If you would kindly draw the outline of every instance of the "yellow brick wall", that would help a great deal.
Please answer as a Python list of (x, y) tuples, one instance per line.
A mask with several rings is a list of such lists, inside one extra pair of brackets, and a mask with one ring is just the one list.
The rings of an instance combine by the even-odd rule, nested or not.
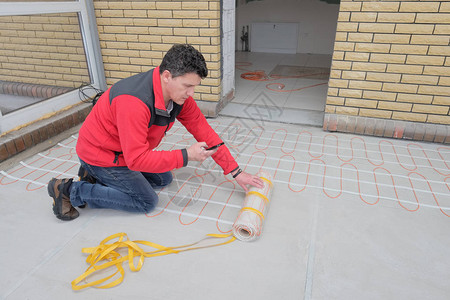
[(77, 15), (72, 13), (54, 14), (19, 16), (0, 16), (0, 80), (6, 81), (57, 86), (73, 88), (79, 87), (83, 83), (89, 83), (89, 78)]
[(137, 73), (146, 71), (159, 65), (166, 51), (175, 43), (189, 43), (202, 52), (206, 60), (209, 71), (208, 76), (196, 90), (195, 98), (199, 100), (212, 101), (219, 101), (221, 88), (220, 63), (220, 0), (180, 1), (112, 1), (94, 0), (94, 5), (107, 84), (111, 85), (121, 79)]
[(359, 1), (341, 0), (326, 108), (326, 113), (344, 115), (450, 125), (450, 1)]

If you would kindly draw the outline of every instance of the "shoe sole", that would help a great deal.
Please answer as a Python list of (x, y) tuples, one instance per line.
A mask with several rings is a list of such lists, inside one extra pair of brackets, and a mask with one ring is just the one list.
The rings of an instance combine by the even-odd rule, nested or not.
[[(55, 216), (59, 219), (65, 221), (69, 221), (73, 219), (66, 217), (65, 217), (58, 213), (58, 208), (56, 204), (56, 195), (53, 187), (52, 189), (49, 184), (47, 187), (48, 192), (49, 196), (53, 198), (53, 212)], [(55, 187), (55, 183), (51, 186)], [(62, 209), (61, 207), (60, 210)]]

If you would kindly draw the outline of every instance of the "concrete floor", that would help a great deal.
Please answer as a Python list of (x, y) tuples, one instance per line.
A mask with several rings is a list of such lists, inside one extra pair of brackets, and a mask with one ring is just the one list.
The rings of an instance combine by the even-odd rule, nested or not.
[[(147, 259), (139, 272), (131, 272), (125, 262), (125, 281), (117, 287), (105, 290), (90, 288), (73, 292), (70, 283), (88, 268), (81, 248), (96, 246), (105, 238), (115, 233), (126, 232), (131, 240), (147, 240), (166, 246), (177, 246), (197, 241), (209, 233), (229, 232), (244, 198), (244, 193), (209, 160), (200, 165), (190, 163), (188, 167), (174, 171), (176, 180), (160, 193), (158, 209), (146, 216), (110, 210), (80, 209), (80, 218), (70, 222), (59, 221), (53, 215), (45, 184), (53, 177), (75, 177), (79, 166), (75, 152), (76, 134), (50, 149), (29, 157), (0, 174), (0, 201), (3, 213), (0, 219), (0, 271), (0, 299), (206, 299), (448, 299), (450, 271), (450, 187), (450, 146), (324, 132), (319, 128), (231, 117), (220, 117), (209, 122), (223, 138), (245, 171), (255, 173), (261, 168), (270, 172), (274, 178), (274, 190), (262, 235), (257, 241), (249, 243), (237, 241), (224, 246)], [(178, 122), (165, 138), (159, 150), (177, 149), (193, 143), (193, 139)]]

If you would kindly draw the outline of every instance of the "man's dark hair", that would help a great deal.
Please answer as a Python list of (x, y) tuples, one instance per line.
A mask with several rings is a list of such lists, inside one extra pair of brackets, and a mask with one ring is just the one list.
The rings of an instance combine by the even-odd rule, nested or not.
[(173, 77), (181, 76), (190, 73), (195, 73), (201, 77), (202, 79), (206, 77), (208, 73), (208, 71), (205, 60), (202, 54), (192, 46), (188, 44), (174, 44), (164, 57), (159, 70), (161, 75), (164, 70), (168, 70)]

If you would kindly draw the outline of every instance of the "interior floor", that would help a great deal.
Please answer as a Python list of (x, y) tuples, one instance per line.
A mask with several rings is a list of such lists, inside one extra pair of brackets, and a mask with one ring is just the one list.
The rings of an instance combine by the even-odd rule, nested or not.
[[(132, 240), (145, 240), (165, 246), (177, 246), (192, 243), (211, 233), (229, 233), (246, 197), (244, 191), (210, 159), (201, 164), (191, 163), (186, 167), (173, 171), (174, 182), (158, 192), (160, 200), (156, 209), (147, 215), (129, 213), (107, 209), (80, 208), (80, 217), (67, 223), (56, 219), (52, 211), (52, 201), (47, 192), (47, 182), (53, 177), (77, 177), (79, 162), (75, 150), (77, 135), (62, 141), (56, 146), (26, 158), (9, 169), (0, 172), (0, 203), (3, 211), (0, 220), (0, 299), (129, 299), (252, 299), (448, 299), (450, 271), (450, 236), (448, 232), (450, 228), (450, 147), (434, 144), (324, 132), (320, 128), (240, 118), (219, 117), (208, 122), (222, 138), (243, 169), (251, 174), (266, 169), (273, 178), (273, 191), (261, 236), (254, 242), (234, 242), (223, 246), (146, 259), (140, 272), (132, 272), (127, 262), (122, 263), (126, 277), (119, 286), (108, 289), (87, 288), (78, 292), (71, 289), (71, 282), (88, 268), (82, 248), (98, 246), (102, 240), (113, 234), (123, 232)], [(177, 122), (164, 138), (157, 150), (179, 149), (195, 142), (194, 138)], [(89, 280), (102, 278), (115, 271), (115, 267)]]
[(288, 54), (245, 52), (236, 52), (235, 59), (235, 98), (219, 113), (223, 115), (256, 118), (263, 118), (270, 121), (274, 121), (318, 126), (322, 126), (328, 86), (329, 71), (331, 66), (331, 55), (317, 54)]

